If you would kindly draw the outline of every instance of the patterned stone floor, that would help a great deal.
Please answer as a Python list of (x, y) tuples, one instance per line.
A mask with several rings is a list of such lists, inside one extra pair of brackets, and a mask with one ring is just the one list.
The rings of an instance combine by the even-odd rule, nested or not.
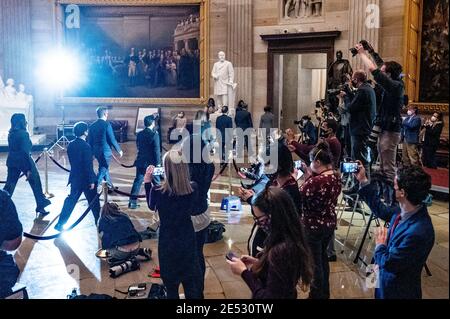
[[(139, 271), (132, 272), (115, 279), (109, 277), (107, 264), (96, 257), (95, 253), (100, 247), (92, 215), (88, 215), (75, 229), (65, 234), (60, 239), (45, 241), (35, 241), (25, 238), (19, 249), (13, 253), (21, 271), (20, 282), (26, 285), (31, 298), (64, 298), (76, 287), (82, 294), (103, 293), (124, 298), (117, 290), (126, 291), (129, 285), (142, 282), (158, 282), (148, 276), (157, 264), (157, 240), (145, 240), (142, 246), (151, 248), (155, 257), (151, 262), (142, 263)], [(226, 224), (224, 240), (204, 246), (207, 265), (205, 284), (205, 298), (250, 298), (250, 291), (242, 280), (231, 273), (224, 257), (231, 244), (231, 249), (239, 254), (246, 253), (246, 245), (252, 222), (248, 206), (244, 206), (243, 213), (228, 215), (220, 209), (220, 200), (229, 193), (229, 177), (220, 177), (213, 185), (211, 192), (212, 208), (212, 217)], [(332, 298), (373, 298), (373, 289), (366, 288), (364, 275), (366, 267), (352, 263), (361, 239), (363, 222), (361, 214), (356, 214), (351, 224), (351, 213), (345, 211), (335, 238), (342, 243), (348, 233), (348, 237), (343, 248), (337, 241), (338, 261), (330, 264), (331, 268), (330, 281)], [(435, 201), (430, 210), (436, 233), (436, 243), (427, 263), (432, 273), (431, 278), (423, 271), (422, 284), (424, 298), (449, 298), (449, 284), (448, 280), (449, 262), (449, 210), (448, 201)], [(35, 220), (33, 195), (30, 188), (22, 179), (18, 184), (13, 198), (25, 230), (33, 233), (49, 235), (54, 234), (54, 220), (60, 212), (64, 199), (68, 192), (67, 181), (68, 174), (49, 161), (49, 191), (55, 195), (49, 208), (51, 214), (40, 220)], [(127, 212), (138, 230), (142, 230), (153, 224), (153, 215), (142, 200), (140, 209), (131, 211), (127, 209), (128, 199), (122, 196), (110, 196), (109, 200), (117, 202), (123, 210)], [(122, 190), (129, 191), (134, 177), (134, 170), (123, 168), (113, 162), (111, 170), (114, 183)], [(124, 144), (125, 154), (122, 162), (128, 164), (134, 160), (135, 149), (133, 143)], [(362, 252), (362, 259), (370, 261), (373, 249), (373, 241), (368, 238)], [(86, 201), (79, 201), (70, 221), (76, 220), (87, 206)], [(1, 153), (0, 158), (0, 179), (4, 179), (6, 175), (5, 163), (7, 154)], [(62, 165), (66, 165), (65, 153), (54, 155)], [(38, 167), (44, 181), (44, 161), (40, 161)], [(231, 180), (233, 193), (239, 184), (234, 176)], [(301, 291), (298, 298), (304, 298), (308, 295)]]

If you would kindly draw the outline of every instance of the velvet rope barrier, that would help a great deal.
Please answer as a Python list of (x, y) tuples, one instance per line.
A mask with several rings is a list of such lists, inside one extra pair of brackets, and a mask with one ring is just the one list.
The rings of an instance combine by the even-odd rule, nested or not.
[(136, 165), (135, 164), (131, 165), (127, 165), (123, 164), (113, 155), (112, 154), (113, 159), (121, 166), (125, 168), (134, 168)]
[(49, 154), (48, 155), (49, 157), (55, 165), (56, 165), (60, 168), (69, 173), (70, 173), (70, 170), (66, 168), (60, 164)]
[(94, 199), (91, 202), (88, 207), (78, 219), (69, 227), (62, 232), (60, 232), (56, 234), (48, 236), (41, 236), (24, 232), (23, 235), (24, 237), (35, 240), (49, 240), (54, 239), (59, 237), (63, 234), (61, 233), (67, 232), (75, 228), (87, 215), (92, 208), (92, 207), (94, 203), (100, 196), (103, 192), (103, 191), (99, 193), (98, 193)]

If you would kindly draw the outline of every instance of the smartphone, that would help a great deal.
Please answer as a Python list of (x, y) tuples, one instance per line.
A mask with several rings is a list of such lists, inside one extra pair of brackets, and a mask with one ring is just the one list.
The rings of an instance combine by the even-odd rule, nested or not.
[(303, 164), (302, 160), (296, 160), (298, 161), (294, 161), (294, 168), (298, 170), (300, 170), (302, 167), (302, 162)]
[(233, 252), (231, 251), (226, 254), (226, 259), (230, 260), (231, 262), (233, 258), (237, 257), (237, 255)]
[(342, 162), (341, 165), (341, 172), (344, 173), (355, 173), (359, 171), (359, 166), (358, 162)]
[(155, 167), (153, 171), (153, 174), (151, 175), (155, 176), (159, 176), (164, 175), (164, 167)]

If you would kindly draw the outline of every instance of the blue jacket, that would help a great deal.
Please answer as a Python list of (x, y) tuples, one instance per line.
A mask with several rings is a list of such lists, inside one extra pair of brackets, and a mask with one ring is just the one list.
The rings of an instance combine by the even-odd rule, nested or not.
[(93, 167), (93, 156), (92, 151), (90, 146), (87, 142), (79, 138), (77, 138), (70, 143), (67, 149), (68, 156), (71, 168), (69, 179), (68, 183), (72, 185), (72, 187), (77, 187), (81, 189), (85, 189), (88, 185), (97, 183), (97, 178), (94, 172)]
[(142, 168), (146, 168), (150, 165), (157, 166), (161, 164), (161, 156), (160, 139), (159, 134), (156, 130), (152, 130), (147, 128), (137, 134), (137, 138), (136, 143), (138, 152), (137, 157), (135, 163), (136, 166)]
[(318, 137), (317, 134), (317, 130), (313, 123), (309, 121), (308, 121), (304, 127), (303, 126), (302, 132), (307, 135), (308, 139), (309, 138), (307, 142), (308, 145), (315, 145), (317, 142)]
[[(216, 128), (221, 134), (222, 142), (225, 142), (225, 140), (226, 134), (225, 136), (226, 129), (234, 128), (233, 127), (232, 118), (229, 116), (224, 114), (220, 116), (219, 116), (216, 121)], [(231, 135), (230, 138), (232, 138)]]
[(253, 128), (253, 124), (251, 114), (247, 110), (243, 109), (237, 109), (235, 116), (235, 124), (237, 128), (240, 128), (245, 131), (245, 130), (249, 128)]
[(421, 119), (420, 117), (416, 115), (417, 116), (409, 116), (403, 121), (402, 128), (402, 135), (404, 139), (405, 142), (409, 144), (418, 144), (419, 142), (419, 137), (421, 125)]
[[(375, 291), (375, 297), (378, 299), (422, 299), (421, 282), (421, 278), (422, 270), (434, 244), (435, 236), (431, 219), (425, 206), (423, 206), (418, 212), (402, 223), (399, 223), (394, 232), (392, 238), (388, 238), (391, 230), (390, 227), (388, 231), (387, 245), (379, 245), (375, 250), (374, 256), (375, 262), (379, 267), (379, 287)], [(393, 225), (396, 218), (401, 212), (399, 206), (387, 206), (381, 202), (377, 194), (376, 185), (370, 184), (361, 188), (359, 192), (375, 215)]]
[(88, 142), (92, 148), (93, 153), (97, 158), (102, 155), (106, 157), (111, 156), (112, 152), (112, 146), (119, 153), (121, 149), (114, 135), (112, 127), (110, 123), (101, 119), (97, 119), (89, 128)]

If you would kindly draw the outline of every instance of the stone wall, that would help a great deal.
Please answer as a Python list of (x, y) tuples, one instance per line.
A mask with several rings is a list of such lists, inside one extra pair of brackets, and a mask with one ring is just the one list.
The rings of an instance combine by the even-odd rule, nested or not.
[[(217, 52), (223, 49), (227, 54), (227, 58), (233, 62), (236, 73), (236, 81), (239, 85), (236, 100), (243, 99), (248, 101), (256, 126), (266, 102), (267, 78), (267, 45), (261, 40), (260, 35), (275, 33), (285, 28), (317, 31), (342, 30), (342, 34), (336, 43), (336, 50), (343, 50), (345, 58), (349, 58), (348, 48), (352, 46), (353, 39), (364, 37), (375, 40), (383, 57), (402, 62), (403, 24), (403, 0), (324, 0), (324, 20), (316, 23), (299, 24), (294, 21), (287, 24), (281, 20), (281, 0), (210, 0), (210, 56), (208, 77), (213, 64), (217, 59)], [(31, 19), (31, 51), (30, 58), (34, 66), (37, 64), (39, 54), (53, 48), (56, 41), (54, 0), (29, 0)], [(56, 124), (61, 122), (61, 109), (55, 105), (53, 96), (39, 87), (34, 89), (36, 124), (41, 132), (54, 133)], [(357, 13), (363, 14), (366, 7), (360, 3), (377, 3), (380, 2), (381, 14), (381, 25), (379, 29), (369, 32), (363, 29), (361, 19), (357, 19)], [(130, 125), (130, 136), (133, 136), (137, 105), (113, 106), (111, 113), (112, 118), (128, 120)], [(66, 106), (66, 116), (83, 119), (95, 119), (95, 105)], [(162, 117), (168, 118), (183, 108), (190, 116), (201, 107), (194, 106), (162, 106)], [(212, 94), (213, 86), (212, 80), (209, 87)], [(0, 58), (4, 51), (0, 45)]]

